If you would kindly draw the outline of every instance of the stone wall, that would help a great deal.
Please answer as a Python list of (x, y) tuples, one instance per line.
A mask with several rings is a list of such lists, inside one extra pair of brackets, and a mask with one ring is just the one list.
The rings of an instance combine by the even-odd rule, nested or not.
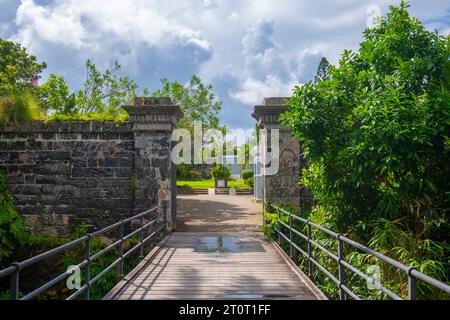
[[(139, 122), (130, 113), (130, 121), (121, 123), (93, 122), (35, 122), (25, 125), (0, 127), (0, 169), (7, 174), (11, 191), (15, 198), (16, 207), (35, 233), (62, 235), (72, 232), (75, 226), (82, 222), (95, 229), (105, 226), (155, 205), (168, 205), (168, 220), (171, 228), (174, 224), (171, 219), (176, 219), (176, 207), (171, 205), (175, 190), (171, 183), (174, 177), (170, 159), (171, 144), (170, 137), (173, 124), (161, 128), (166, 121), (160, 116), (159, 125), (144, 119)], [(151, 106), (141, 105), (142, 110), (155, 114), (159, 101), (154, 101)], [(144, 123), (148, 124), (146, 128), (139, 127)]]
[[(277, 173), (273, 175), (266, 174), (266, 168), (263, 164), (260, 169), (262, 176), (259, 180), (263, 185), (263, 199), (265, 202), (270, 200), (280, 204), (290, 205), (298, 209), (304, 209), (309, 208), (313, 199), (311, 192), (305, 188), (300, 186), (301, 170), (305, 167), (300, 142), (292, 136), (291, 130), (284, 128), (279, 121), (279, 116), (288, 109), (285, 103), (288, 98), (278, 97), (265, 98), (261, 105), (254, 106), (254, 111), (252, 115), (257, 121), (258, 126), (263, 129), (267, 129), (267, 135), (271, 136), (271, 130), (278, 130), (279, 136), (279, 169)], [(267, 163), (265, 157), (268, 155), (262, 152), (262, 162)], [(271, 148), (270, 138), (267, 148), (274, 154), (275, 154)]]

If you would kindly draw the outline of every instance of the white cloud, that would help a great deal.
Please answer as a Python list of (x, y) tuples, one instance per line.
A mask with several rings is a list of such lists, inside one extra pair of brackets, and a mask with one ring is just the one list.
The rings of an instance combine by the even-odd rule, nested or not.
[(253, 24), (247, 31), (246, 35), (242, 38), (243, 53), (245, 62), (244, 67), (241, 72), (241, 86), (238, 90), (228, 91), (231, 98), (245, 105), (253, 105), (260, 102), (264, 97), (275, 96), (289, 96), (293, 87), (312, 78), (322, 55), (319, 51), (307, 48), (301, 51), (298, 55), (292, 59), (274, 39), (275, 24), (273, 20), (262, 19)]
[(211, 50), (211, 45), (201, 37), (201, 31), (196, 31), (179, 23), (174, 19), (169, 19), (161, 15), (156, 9), (146, 5), (149, 1), (136, 1), (135, 5), (119, 0), (109, 0), (107, 4), (101, 0), (84, 1), (80, 0), (63, 0), (49, 6), (40, 6), (32, 0), (23, 0), (17, 11), (16, 22), (18, 26), (18, 32), (15, 38), (26, 46), (32, 46), (36, 41), (41, 40), (59, 43), (63, 45), (78, 48), (97, 48), (109, 39), (100, 38), (107, 33), (117, 41), (123, 41), (128, 43), (143, 42), (151, 46), (167, 46), (176, 43), (192, 43), (200, 46), (204, 49)]
[(272, 75), (268, 75), (263, 81), (250, 78), (246, 79), (242, 85), (242, 89), (239, 91), (230, 93), (231, 97), (246, 105), (253, 105), (261, 102), (264, 97), (281, 96), (291, 96), (291, 89), (295, 84), (295, 82), (291, 83), (284, 83), (281, 79), (277, 77)]
[[(292, 86), (312, 80), (322, 54), (335, 65), (344, 49), (357, 49), (370, 14), (366, 10), (373, 5), (379, 7), (383, 16), (392, 0), (349, 0), (345, 1), (325, 0), (310, 1), (306, 0), (263, 0), (253, 1), (231, 0), (226, 1), (210, 0), (46, 0), (0, 0), (0, 35), (20, 42), (42, 61), (47, 61), (48, 70), (65, 76), (72, 87), (79, 86), (84, 74), (80, 71), (86, 58), (90, 58), (101, 68), (109, 67), (114, 60), (121, 62), (124, 72), (137, 81), (141, 87), (149, 86), (154, 90), (161, 77), (186, 82), (193, 73), (198, 73), (207, 82), (212, 82), (224, 103), (223, 119), (226, 125), (233, 127), (254, 125), (249, 111), (253, 105), (261, 102), (262, 96), (290, 95)], [(427, 28), (437, 28), (441, 34), (448, 34), (450, 29), (448, 0), (430, 0), (426, 1), (411, 1), (411, 14), (422, 20)]]
[(261, 19), (255, 23), (248, 29), (246, 34), (242, 40), (243, 53), (246, 55), (255, 55), (260, 53), (264, 53), (266, 49), (272, 48), (277, 46), (273, 39), (274, 25), (273, 21), (269, 19)]
[(84, 45), (86, 35), (86, 31), (83, 27), (80, 20), (80, 14), (79, 9), (73, 6), (59, 6), (52, 10), (48, 8), (37, 5), (31, 0), (23, 0), (17, 10), (16, 23), (19, 27), (19, 32), (15, 35), (14, 40), (19, 41), (28, 48), (32, 49), (35, 44), (37, 39), (41, 39), (45, 41), (55, 42), (81, 49)]
[(308, 80), (312, 80), (317, 70), (318, 64), (323, 55), (319, 50), (308, 48), (304, 48), (306, 49), (302, 50), (296, 59), (296, 74), (301, 82), (307, 82)]

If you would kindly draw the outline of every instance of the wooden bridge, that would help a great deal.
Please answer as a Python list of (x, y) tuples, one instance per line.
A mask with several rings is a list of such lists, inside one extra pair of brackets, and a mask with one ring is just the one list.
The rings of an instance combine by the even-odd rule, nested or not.
[(260, 205), (253, 203), (250, 196), (186, 196), (179, 197), (179, 224), (178, 231), (167, 237), (129, 274), (104, 298), (109, 299), (260, 299), (325, 299), (323, 295), (315, 286), (291, 261), (277, 245), (265, 239), (263, 234), (257, 229), (262, 222)]
[[(116, 274), (121, 280), (103, 299), (145, 300), (150, 299), (272, 299), (326, 299), (322, 292), (299, 269), (277, 244), (266, 239), (258, 227), (263, 223), (260, 205), (253, 202), (251, 196), (207, 195), (184, 195), (179, 197), (177, 231), (167, 235), (167, 206), (153, 208), (115, 223), (23, 261), (14, 263), (0, 271), (0, 279), (9, 278), (11, 300), (28, 300), (38, 298), (41, 293), (71, 277), (80, 277), (80, 269), (84, 269), (82, 285), (73, 288), (67, 299), (90, 299), (90, 288), (103, 276), (116, 268)], [(380, 281), (350, 264), (343, 251), (346, 245), (348, 253), (358, 250), (392, 266), (408, 278), (407, 299), (414, 300), (418, 298), (417, 282), (421, 282), (442, 291), (444, 299), (449, 299), (450, 286), (421, 272), (412, 266), (407, 266), (344, 236), (274, 205), (270, 208), (279, 214), (274, 228), (279, 242), (288, 246), (291, 258), (302, 254), (306, 259), (308, 274), (312, 274), (316, 268), (338, 287), (340, 299), (362, 299), (352, 289), (352, 284), (347, 278), (349, 273), (359, 276), (389, 298), (400, 300), (406, 297), (393, 292)], [(21, 272), (40, 262), (78, 246), (82, 246), (85, 258), (76, 265), (30, 292), (24, 293), (20, 291)], [(90, 270), (93, 262), (114, 248), (118, 257), (103, 270), (94, 274)], [(101, 237), (110, 232), (118, 232), (118, 238), (99, 251), (91, 252), (91, 242), (94, 237)], [(324, 233), (337, 244), (337, 252), (333, 252), (320, 244), (313, 236), (313, 229)], [(315, 257), (314, 250), (320, 250), (336, 262), (337, 274), (324, 267)], [(128, 274), (123, 277), (124, 259), (139, 251), (140, 263)], [(148, 241), (154, 241), (162, 236), (162, 240), (144, 257), (144, 248)], [(139, 236), (139, 242), (125, 252), (124, 243), (133, 236)], [(138, 228), (125, 235), (133, 223), (139, 224)], [(298, 243), (299, 238), (303, 241), (303, 246)], [(303, 224), (304, 228), (299, 228), (297, 224)]]

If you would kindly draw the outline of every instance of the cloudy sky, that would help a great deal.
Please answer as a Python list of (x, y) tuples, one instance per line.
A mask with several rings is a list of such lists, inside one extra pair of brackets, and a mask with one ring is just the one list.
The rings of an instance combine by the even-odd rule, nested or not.
[[(374, 15), (385, 14), (389, 3), (398, 3), (398, 1), (326, 0), (159, 0), (0, 0), (0, 37), (19, 42), (48, 65), (44, 78), (51, 72), (64, 76), (72, 88), (79, 87), (85, 77), (83, 63), (89, 57), (102, 69), (110, 67), (116, 59), (123, 65), (123, 72), (135, 80), (141, 88), (149, 87), (151, 91), (159, 87), (161, 77), (186, 83), (192, 74), (198, 74), (207, 82), (213, 84), (217, 93), (224, 104), (221, 119), (230, 128), (253, 128), (254, 122), (250, 115), (253, 105), (259, 103), (266, 96), (289, 96), (293, 86), (312, 79), (322, 55), (335, 65), (344, 49), (356, 49), (361, 39), (362, 32)], [(413, 1), (411, 12), (431, 30), (436, 29), (443, 34), (450, 34), (450, 2), (446, 0)]]

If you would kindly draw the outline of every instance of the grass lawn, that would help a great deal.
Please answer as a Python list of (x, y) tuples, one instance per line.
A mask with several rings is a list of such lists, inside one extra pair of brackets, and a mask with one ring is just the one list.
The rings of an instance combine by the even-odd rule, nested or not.
[[(214, 188), (214, 180), (210, 179), (212, 180), (201, 180), (197, 181), (183, 180), (177, 180), (177, 187), (197, 189), (208, 188)], [(228, 181), (228, 187), (231, 188), (248, 188), (248, 184), (247, 186), (243, 181)]]

